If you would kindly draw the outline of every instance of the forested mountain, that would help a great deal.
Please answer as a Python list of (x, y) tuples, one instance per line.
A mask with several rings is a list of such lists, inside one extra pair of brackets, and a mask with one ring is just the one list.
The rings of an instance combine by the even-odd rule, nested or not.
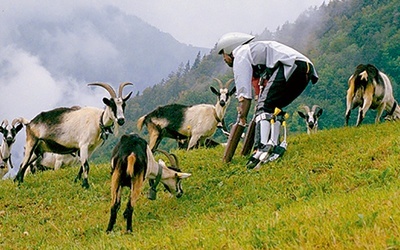
[[(273, 39), (293, 47), (309, 57), (314, 63), (320, 77), (319, 82), (314, 85), (310, 84), (303, 94), (285, 109), (291, 116), (288, 121), (290, 133), (305, 132), (305, 127), (296, 112), (303, 104), (311, 105), (318, 104), (324, 109), (319, 125), (321, 129), (344, 126), (345, 99), (347, 87), (347, 80), (354, 71), (356, 66), (361, 63), (370, 63), (375, 65), (384, 72), (388, 74), (392, 81), (396, 99), (400, 100), (399, 84), (400, 80), (400, 5), (398, 0), (334, 0), (317, 8), (311, 9), (305, 12), (293, 23), (287, 23), (274, 32), (266, 30), (261, 34), (257, 35), (257, 39)], [(203, 57), (199, 55), (193, 65), (183, 64), (158, 84), (144, 90), (142, 94), (136, 96), (129, 101), (128, 112), (129, 123), (123, 127), (123, 131), (129, 132), (136, 131), (136, 119), (158, 106), (170, 103), (192, 104), (201, 103), (215, 103), (215, 97), (208, 89), (213, 82), (212, 77), (218, 77), (224, 80), (232, 77), (232, 71), (215, 51), (211, 52)], [(226, 118), (228, 124), (235, 121), (236, 113), (235, 100), (228, 109)], [(365, 123), (371, 122), (376, 111), (369, 111)], [(354, 123), (357, 111), (354, 109), (351, 122)]]

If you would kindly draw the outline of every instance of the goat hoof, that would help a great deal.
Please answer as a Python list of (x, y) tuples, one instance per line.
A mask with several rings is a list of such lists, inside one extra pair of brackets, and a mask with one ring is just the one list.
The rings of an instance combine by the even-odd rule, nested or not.
[(86, 189), (89, 189), (89, 184), (87, 179), (84, 179), (82, 182), (82, 187)]

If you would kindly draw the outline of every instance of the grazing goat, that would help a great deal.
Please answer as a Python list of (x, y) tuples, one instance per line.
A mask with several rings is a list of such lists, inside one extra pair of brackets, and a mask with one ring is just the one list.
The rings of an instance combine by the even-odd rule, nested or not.
[(73, 166), (78, 165), (80, 161), (79, 156), (70, 154), (59, 154), (47, 152), (46, 152), (40, 157), (38, 157), (36, 161), (31, 164), (30, 168), (33, 173), (37, 170), (45, 170), (52, 169), (57, 170), (65, 166)]
[(187, 139), (189, 140), (187, 150), (192, 149), (199, 141), (200, 145), (204, 144), (205, 139), (211, 137), (216, 131), (218, 124), (222, 123), (228, 106), (230, 102), (230, 96), (234, 94), (236, 90), (236, 86), (229, 91), (229, 86), (233, 79), (228, 80), (224, 86), (220, 79), (213, 78), (219, 83), (220, 88), (218, 92), (212, 85), (210, 88), (213, 93), (219, 97), (215, 105), (207, 104), (201, 104), (189, 106), (178, 104), (172, 104), (159, 107), (148, 114), (139, 118), (137, 124), (139, 131), (142, 129), (143, 125), (146, 125), (150, 136), (149, 143), (150, 148), (154, 151), (157, 148), (163, 137), (173, 138), (178, 140)]
[(3, 134), (3, 142), (0, 147), (0, 177), (2, 177), (13, 168), (12, 162), (11, 159), (11, 150), (16, 138), (17, 133), (23, 128), (23, 124), (21, 123), (20, 119), (16, 118), (12, 122), (10, 127), (8, 120), (3, 120), (3, 121), (0, 125), (0, 133)]
[(303, 111), (298, 111), (299, 116), (305, 120), (306, 125), (307, 129), (307, 133), (310, 134), (316, 133), (318, 129), (318, 123), (319, 117), (322, 115), (323, 111), (324, 110), (317, 105), (313, 105), (311, 109), (307, 106), (303, 106), (305, 113), (301, 112)]
[(345, 116), (345, 124), (347, 127), (350, 116), (351, 110), (359, 106), (359, 112), (356, 125), (359, 126), (362, 122), (368, 109), (378, 110), (377, 111), (375, 123), (379, 123), (383, 111), (386, 110), (387, 114), (385, 119), (392, 120), (400, 119), (400, 110), (393, 96), (392, 85), (387, 75), (380, 71), (374, 66), (370, 64), (365, 65), (361, 64), (357, 66), (354, 74), (349, 78), (348, 83), (349, 87), (347, 91), (347, 95), (346, 102), (347, 106)]
[(165, 188), (172, 194), (179, 198), (183, 195), (181, 180), (192, 175), (188, 173), (182, 173), (177, 167), (177, 161), (164, 151), (162, 151), (169, 159), (173, 167), (167, 167), (165, 163), (161, 160), (157, 163), (146, 141), (136, 134), (130, 134), (128, 135), (123, 135), (113, 150), (111, 160), (111, 173), (112, 177), (111, 184), (111, 193), (112, 199), (110, 212), (111, 214), (107, 229), (107, 232), (111, 232), (116, 221), (118, 211), (120, 207), (121, 199), (122, 187), (126, 186), (130, 188), (130, 194), (126, 209), (123, 214), (127, 222), (127, 232), (132, 232), (132, 216), (135, 205), (139, 197), (145, 179), (155, 180), (153, 188), (160, 182), (164, 184)]
[(103, 98), (103, 102), (107, 106), (103, 109), (92, 107), (85, 107), (57, 108), (50, 111), (40, 113), (30, 121), (24, 120), (26, 127), (26, 135), (25, 154), (18, 173), (16, 179), (19, 183), (23, 182), (24, 174), (28, 166), (45, 152), (51, 152), (61, 154), (78, 154), (80, 158), (81, 167), (75, 180), (81, 179), (83, 174), (82, 187), (89, 188), (88, 178), (89, 168), (88, 160), (96, 148), (98, 148), (107, 138), (112, 131), (115, 122), (119, 125), (123, 125), (125, 121), (124, 113), (126, 102), (130, 97), (132, 93), (131, 91), (127, 96), (122, 97), (123, 88), (132, 83), (124, 83), (120, 84), (118, 98), (113, 88), (109, 84), (103, 83), (92, 83), (88, 86), (99, 86), (104, 88), (110, 93), (111, 99)]

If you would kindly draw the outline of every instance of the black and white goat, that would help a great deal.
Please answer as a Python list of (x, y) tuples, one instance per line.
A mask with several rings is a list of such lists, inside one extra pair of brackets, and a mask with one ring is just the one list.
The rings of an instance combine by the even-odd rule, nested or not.
[(125, 185), (130, 188), (130, 194), (126, 209), (123, 214), (127, 222), (127, 232), (132, 232), (132, 216), (135, 205), (140, 195), (143, 184), (146, 179), (154, 180), (156, 186), (160, 181), (169, 192), (179, 198), (183, 195), (181, 180), (190, 176), (192, 174), (180, 172), (175, 158), (163, 151), (165, 153), (173, 167), (167, 167), (163, 160), (156, 161), (151, 150), (146, 141), (136, 134), (131, 134), (127, 135), (123, 135), (113, 150), (111, 160), (111, 180), (111, 198), (112, 196), (109, 224), (108, 222), (107, 232), (111, 232), (116, 221), (118, 211), (120, 207), (122, 189)]
[(387, 75), (377, 69), (374, 65), (369, 64), (365, 65), (361, 64), (357, 66), (357, 67), (353, 75), (349, 78), (348, 83), (349, 87), (347, 91), (346, 103), (347, 105), (345, 116), (345, 125), (347, 125), (350, 117), (351, 110), (359, 106), (359, 112), (356, 125), (359, 126), (362, 122), (366, 113), (369, 109), (377, 110), (375, 121), (375, 123), (379, 123), (383, 111), (386, 110), (387, 114), (385, 119), (392, 120), (400, 119), (400, 109), (394, 98), (393, 93), (392, 85)]
[(229, 90), (229, 86), (233, 81), (233, 79), (228, 80), (224, 85), (221, 80), (214, 78), (219, 84), (219, 92), (214, 87), (210, 87), (211, 91), (218, 97), (218, 99), (215, 105), (207, 104), (200, 104), (189, 106), (178, 104), (172, 104), (159, 107), (148, 114), (139, 118), (137, 124), (139, 131), (142, 129), (143, 125), (146, 125), (150, 137), (149, 142), (149, 146), (153, 151), (157, 148), (163, 137), (173, 138), (179, 140), (185, 139), (189, 140), (187, 150), (192, 149), (199, 142), (200, 145), (204, 145), (205, 139), (211, 137), (215, 132), (218, 125), (222, 123), (228, 106), (230, 102), (230, 97), (236, 92), (236, 86)]
[(16, 178), (19, 183), (23, 182), (24, 174), (29, 165), (45, 152), (51, 152), (61, 154), (79, 154), (81, 166), (78, 174), (75, 180), (81, 179), (83, 174), (82, 187), (89, 188), (88, 178), (89, 168), (88, 160), (96, 148), (100, 146), (103, 141), (107, 139), (109, 133), (112, 133), (112, 129), (115, 123), (122, 126), (125, 122), (124, 112), (126, 104), (132, 93), (131, 91), (127, 96), (122, 97), (123, 88), (132, 83), (122, 83), (119, 87), (118, 97), (114, 90), (109, 84), (103, 83), (92, 83), (88, 86), (99, 86), (104, 88), (110, 93), (111, 99), (103, 98), (103, 102), (107, 106), (103, 109), (92, 107), (79, 107), (75, 106), (70, 108), (63, 107), (40, 113), (30, 121), (24, 120), (26, 127), (26, 135), (25, 154)]
[(20, 119), (17, 118), (12, 121), (11, 126), (8, 121), (8, 120), (5, 119), (0, 125), (0, 132), (3, 136), (3, 141), (0, 147), (0, 177), (2, 177), (8, 172), (10, 172), (13, 167), (11, 159), (11, 151), (17, 135), (19, 131), (23, 128), (23, 124), (21, 123)]
[(307, 106), (305, 104), (303, 107), (305, 111), (305, 113), (301, 112), (303, 111), (298, 111), (299, 116), (304, 119), (307, 129), (307, 133), (310, 134), (316, 133), (318, 129), (318, 122), (319, 118), (322, 114), (323, 113), (323, 109), (319, 106), (317, 105), (313, 105), (311, 109)]

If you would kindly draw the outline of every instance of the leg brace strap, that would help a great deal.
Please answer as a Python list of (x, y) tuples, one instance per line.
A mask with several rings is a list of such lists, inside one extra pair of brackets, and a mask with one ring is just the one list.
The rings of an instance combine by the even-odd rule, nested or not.
[(255, 119), (256, 122), (258, 122), (262, 120), (267, 120), (269, 121), (274, 118), (274, 115), (270, 113), (262, 113), (258, 115), (257, 115)]

